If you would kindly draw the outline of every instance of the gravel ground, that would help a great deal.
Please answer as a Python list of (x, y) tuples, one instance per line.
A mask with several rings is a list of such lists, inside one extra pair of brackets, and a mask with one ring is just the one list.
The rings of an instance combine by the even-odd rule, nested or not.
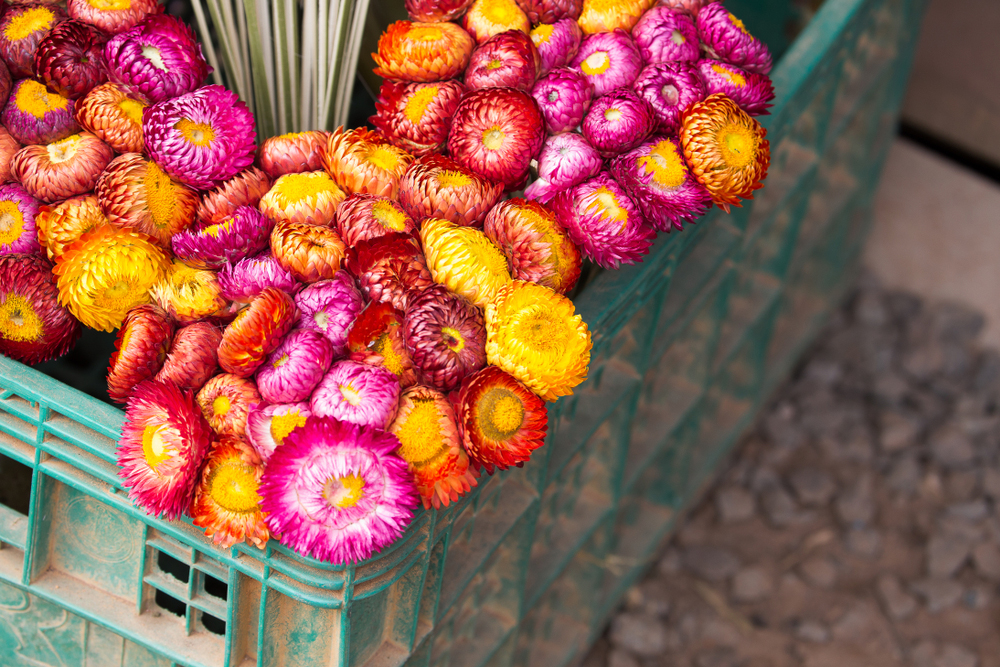
[(821, 667), (1000, 667), (1000, 460), (1000, 354), (976, 345), (982, 316), (957, 305), (926, 306), (914, 295), (884, 291), (869, 276), (836, 317), (802, 365), (731, 458), (722, 475), (676, 533), (656, 567), (628, 593), (622, 608), (585, 660), (585, 667)]

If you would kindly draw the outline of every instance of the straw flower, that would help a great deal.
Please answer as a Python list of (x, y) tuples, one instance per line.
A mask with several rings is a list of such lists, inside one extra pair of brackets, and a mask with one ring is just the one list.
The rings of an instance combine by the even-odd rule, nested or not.
[(324, 170), (302, 173), (291, 173), (280, 176), (274, 183), (266, 194), (261, 197), (258, 208), (272, 220), (324, 226), (329, 226), (335, 219), (337, 207), (345, 199), (345, 194)]
[(88, 23), (109, 34), (115, 34), (128, 30), (137, 24), (148, 15), (162, 13), (165, 7), (156, 0), (116, 0), (112, 2), (105, 2), (101, 0), (67, 0), (67, 9), (69, 17)]
[(5, 183), (13, 180), (10, 171), (10, 162), (13, 157), (22, 147), (6, 128), (0, 125), (0, 183)]
[(474, 228), (458, 226), (443, 219), (429, 219), (424, 221), (421, 231), (421, 241), (424, 249), (428, 267), (434, 280), (468, 299), (478, 306), (483, 307), (492, 300), (499, 289), (511, 281), (505, 255), (483, 232)]
[(244, 378), (250, 377), (280, 343), (285, 334), (291, 329), (299, 315), (291, 296), (282, 291), (269, 286), (250, 302), (224, 330), (218, 350), (219, 365), (225, 371)]
[(341, 127), (332, 133), (327, 144), (324, 162), (325, 169), (341, 188), (348, 193), (364, 193), (396, 198), (399, 180), (412, 160), (411, 155), (391, 144), (376, 132), (361, 128), (346, 131)]
[(333, 364), (326, 375), (321, 379), (310, 400), (310, 408), (314, 416), (331, 417), (342, 421), (384, 430), (389, 426), (396, 414), (401, 387), (394, 374), (382, 367), (369, 365), (344, 359)]
[(331, 278), (340, 267), (346, 252), (346, 246), (333, 229), (313, 224), (282, 221), (275, 225), (271, 234), (271, 249), (280, 265), (291, 272), (299, 281), (310, 283)]
[(582, 10), (582, 0), (516, 0), (518, 5), (525, 13), (532, 25), (545, 24), (553, 24), (564, 19), (577, 20)]
[(261, 405), (251, 411), (248, 417), (245, 435), (248, 441), (265, 464), (269, 461), (270, 457), (276, 448), (284, 444), (285, 437), (295, 429), (305, 425), (307, 419), (312, 416), (307, 402), (289, 404), (275, 404)]
[(151, 294), (154, 300), (176, 321), (181, 324), (188, 324), (217, 315), (225, 315), (229, 302), (221, 296), (216, 273), (212, 271), (193, 268), (175, 259), (163, 279), (152, 287)]
[(54, 270), (57, 277), (61, 302), (86, 326), (103, 331), (111, 331), (119, 327), (126, 313), (133, 307), (150, 301), (150, 290), (164, 275), (171, 263), (162, 250), (141, 234), (104, 225), (98, 225), (85, 233), (58, 258)]
[(581, 72), (594, 86), (595, 96), (605, 95), (623, 86), (631, 86), (643, 66), (643, 60), (635, 43), (626, 31), (619, 29), (611, 32), (603, 32), (586, 36), (571, 63), (571, 67)]
[(538, 178), (525, 189), (525, 197), (547, 204), (559, 193), (572, 187), (598, 174), (603, 166), (603, 159), (596, 149), (580, 134), (569, 132), (554, 135), (547, 138), (538, 157)]
[(7, 8), (0, 19), (0, 56), (14, 78), (34, 77), (34, 55), (40, 43), (45, 37), (58, 23), (66, 18), (62, 10), (57, 7), (33, 4)]
[(452, 21), (460, 17), (468, 8), (472, 4), (472, 0), (405, 0), (405, 6), (411, 21), (430, 22), (437, 22)]
[(220, 223), (228, 217), (240, 206), (258, 207), (259, 201), (268, 191), (271, 187), (271, 180), (264, 172), (255, 167), (250, 167), (202, 195), (196, 214), (197, 220), (203, 224), (210, 225)]
[(56, 261), (75, 240), (94, 227), (108, 224), (96, 197), (92, 195), (87, 195), (70, 198), (55, 205), (41, 207), (34, 220), (39, 240), (50, 260)]
[(269, 531), (260, 508), (259, 486), (264, 467), (260, 459), (250, 446), (237, 438), (222, 436), (209, 450), (194, 497), (191, 512), (194, 525), (204, 528), (206, 537), (211, 537), (213, 543), (223, 548), (229, 548), (242, 541), (263, 549), (269, 537)]
[(770, 102), (775, 97), (773, 85), (769, 77), (765, 74), (749, 72), (727, 63), (702, 58), (697, 64), (698, 70), (706, 86), (708, 95), (719, 93), (726, 95), (752, 116), (768, 114)]
[(157, 381), (173, 385), (184, 390), (199, 391), (215, 373), (218, 368), (217, 348), (221, 340), (221, 333), (218, 328), (207, 322), (197, 322), (180, 328), (175, 332), (165, 360), (162, 367), (155, 377)]
[(750, 72), (766, 74), (770, 71), (772, 64), (771, 56), (765, 44), (751, 35), (747, 30), (743, 22), (727, 11), (722, 2), (708, 4), (697, 13), (697, 25), (698, 33), (705, 50), (710, 58), (727, 62)]
[(273, 179), (285, 174), (318, 171), (323, 169), (323, 155), (329, 133), (324, 131), (305, 131), (277, 136), (266, 139), (258, 150), (258, 162), (265, 173)]
[(162, 368), (174, 334), (174, 326), (165, 311), (156, 305), (146, 304), (134, 307), (126, 314), (115, 340), (115, 349), (110, 358), (107, 377), (108, 395), (115, 402), (125, 404), (134, 388), (143, 381), (153, 378)]
[(21, 149), (11, 160), (11, 173), (35, 198), (49, 203), (92, 191), (98, 178), (113, 156), (111, 149), (94, 135), (84, 132), (47, 145), (29, 145)]
[(434, 283), (418, 242), (413, 235), (405, 233), (393, 233), (374, 239), (361, 241), (349, 251), (346, 266), (347, 271), (356, 277), (362, 294), (370, 301), (387, 302), (404, 311), (411, 295)]
[(119, 474), (129, 491), (129, 498), (152, 516), (176, 519), (189, 512), (202, 462), (211, 444), (211, 432), (189, 392), (155, 381), (146, 381), (135, 388), (127, 404), (122, 432), (117, 449), (117, 462), (120, 469)]
[(474, 51), (465, 74), (465, 85), (470, 90), (488, 87), (511, 87), (526, 91), (530, 91), (536, 79), (540, 65), (540, 57), (530, 38), (525, 32), (518, 30), (510, 30), (492, 36), (477, 47)]
[(462, 19), (462, 25), (477, 42), (481, 44), (493, 36), (511, 30), (516, 30), (526, 34), (530, 31), (531, 23), (526, 15), (514, 0), (474, 0), (469, 9)]
[(36, 364), (56, 358), (68, 352), (81, 335), (81, 325), (58, 300), (58, 291), (50, 264), (38, 255), (10, 254), (0, 256), (0, 353), (26, 364)]
[(413, 221), (399, 203), (386, 197), (357, 193), (349, 196), (339, 205), (336, 214), (336, 225), (341, 238), (349, 248), (354, 248), (358, 242), (373, 239), (396, 232), (413, 233), (417, 230)]
[(485, 335), (482, 312), (470, 302), (440, 285), (433, 285), (413, 295), (406, 310), (403, 331), (405, 344), (416, 369), (418, 380), (421, 384), (446, 392), (456, 388), (467, 375), (480, 369), (486, 364)]
[(265, 402), (272, 403), (294, 403), (308, 400), (313, 390), (327, 372), (334, 357), (333, 345), (322, 333), (308, 329), (296, 329), (287, 334), (257, 371), (256, 378), (258, 389)]
[(568, 65), (576, 55), (582, 42), (583, 34), (576, 20), (568, 17), (551, 23), (542, 23), (534, 27), (530, 32), (530, 36), (539, 54), (540, 62), (538, 77), (542, 77), (555, 68)]
[(221, 296), (225, 299), (239, 303), (247, 303), (260, 293), (265, 287), (274, 287), (294, 296), (302, 286), (289, 271), (282, 267), (268, 250), (256, 256), (244, 258), (235, 263), (226, 263), (218, 273), (218, 282)]
[(567, 67), (561, 67), (555, 69), (536, 83), (531, 92), (544, 117), (547, 130), (551, 135), (571, 131), (579, 126), (590, 107), (594, 92), (593, 84), (582, 73)]
[(144, 142), (142, 130), (142, 114), (147, 105), (140, 101), (129, 97), (124, 87), (115, 83), (105, 83), (94, 88), (75, 104), (75, 116), (79, 125), (105, 142), (115, 151), (121, 153), (141, 153), (144, 149)]
[(254, 381), (226, 373), (210, 378), (196, 394), (196, 401), (206, 421), (213, 431), (220, 435), (228, 435), (242, 438), (244, 436), (249, 412), (256, 408), (262, 401)]
[(217, 224), (186, 229), (178, 232), (170, 238), (170, 245), (177, 258), (195, 268), (216, 270), (229, 263), (234, 263), (244, 258), (255, 255), (267, 247), (272, 225), (271, 220), (254, 208), (247, 206), (240, 206), (223, 222)]
[(666, 62), (697, 61), (700, 54), (698, 35), (694, 20), (688, 12), (660, 5), (652, 8), (643, 15), (632, 30), (632, 36), (646, 64)]
[(665, 134), (676, 135), (681, 125), (681, 114), (695, 103), (704, 99), (707, 94), (704, 81), (695, 65), (685, 62), (672, 62), (651, 64), (642, 70), (633, 85), (633, 89), (651, 105), (656, 121), (656, 131)]
[(585, 34), (612, 32), (617, 29), (630, 31), (647, 9), (654, 4), (656, 0), (583, 0), (583, 7), (578, 21)]
[(21, 79), (14, 84), (7, 103), (0, 114), (0, 119), (3, 125), (20, 144), (45, 144), (65, 138), (79, 131), (80, 127), (74, 119), (74, 101), (47, 90), (44, 85), (32, 79)]
[(36, 74), (49, 88), (70, 99), (77, 99), (82, 97), (94, 87), (107, 81), (107, 73), (104, 67), (102, 53), (105, 39), (84, 23), (72, 19), (61, 23), (54, 27), (39, 44), (34, 57), (34, 67)]
[(444, 81), (460, 75), (467, 66), (476, 41), (461, 27), (451, 22), (429, 23), (398, 21), (389, 26), (379, 39), (378, 52), (372, 56), (378, 66), (373, 72), (384, 78), (420, 82)]
[(0, 255), (20, 253), (29, 254), (40, 254), (41, 249), (36, 228), (36, 217), (39, 212), (39, 204), (26, 190), (16, 183), (0, 185)]
[(418, 222), (428, 218), (442, 218), (459, 225), (480, 226), (487, 213), (502, 196), (504, 186), (480, 175), (449, 157), (438, 155), (431, 155), (414, 160), (400, 181), (399, 202), (409, 215)]
[(376, 105), (376, 114), (368, 119), (384, 137), (395, 146), (417, 157), (443, 151), (446, 144), (452, 117), (466, 89), (462, 83), (456, 80), (428, 83), (415, 83), (387, 80), (382, 83)]
[(656, 121), (652, 108), (647, 102), (630, 88), (624, 87), (598, 98), (594, 101), (582, 124), (583, 135), (588, 141), (603, 157), (608, 158), (633, 149), (644, 141), (653, 131)]
[(562, 396), (571, 395), (574, 387), (586, 379), (592, 344), (587, 326), (575, 312), (572, 301), (543, 286), (523, 281), (514, 281), (501, 290), (484, 311), (487, 334), (486, 352), (490, 364), (499, 367), (530, 388), (533, 392), (546, 401), (553, 401)]
[(477, 472), (469, 467), (469, 458), (461, 447), (454, 409), (445, 396), (434, 389), (417, 385), (402, 391), (398, 414), (389, 429), (399, 440), (398, 454), (408, 465), (425, 508), (448, 506), (477, 485)]
[(660, 0), (661, 5), (675, 9), (683, 9), (696, 18), (702, 8), (707, 5), (714, 2), (718, 2), (718, 0)]
[(416, 374), (404, 342), (402, 330), (404, 314), (387, 302), (372, 302), (358, 316), (348, 334), (347, 341), (347, 349), (352, 360), (371, 365), (383, 367), (394, 375), (404, 388), (415, 383)]

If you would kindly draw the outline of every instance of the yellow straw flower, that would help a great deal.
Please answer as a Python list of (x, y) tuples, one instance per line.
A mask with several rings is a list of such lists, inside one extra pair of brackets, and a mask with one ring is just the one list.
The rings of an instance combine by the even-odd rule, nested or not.
[(618, 27), (630, 32), (645, 11), (655, 4), (655, 0), (584, 0), (581, 14), (577, 22), (585, 34), (612, 32)]
[(345, 199), (346, 195), (325, 171), (316, 171), (281, 175), (260, 200), (258, 210), (276, 222), (285, 221), (329, 226), (334, 221), (338, 205)]
[(423, 221), (420, 236), (429, 269), (434, 280), (468, 299), (478, 306), (483, 307), (494, 298), (498, 290), (509, 283), (511, 279), (505, 254), (483, 232), (472, 227), (461, 226), (440, 218), (430, 218)]
[(175, 320), (182, 325), (189, 324), (220, 313), (228, 304), (227, 300), (221, 296), (216, 272), (193, 268), (175, 259), (163, 279), (152, 287), (151, 293), (156, 302)]
[(488, 362), (505, 370), (546, 401), (553, 401), (562, 396), (571, 395), (574, 387), (586, 379), (592, 343), (587, 325), (575, 311), (572, 301), (548, 288), (534, 283), (516, 280), (501, 289), (485, 309), (487, 336), (486, 350)]
[(496, 34), (510, 30), (516, 30), (528, 34), (531, 28), (531, 23), (527, 16), (514, 0), (475, 0), (463, 18), (463, 26), (476, 41), (479, 45)]

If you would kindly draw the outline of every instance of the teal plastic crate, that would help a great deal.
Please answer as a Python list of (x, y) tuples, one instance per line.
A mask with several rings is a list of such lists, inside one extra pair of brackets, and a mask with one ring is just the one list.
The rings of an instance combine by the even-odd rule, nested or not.
[(643, 265), (598, 275), (575, 300), (595, 337), (590, 377), (574, 395), (551, 406), (548, 444), (523, 468), (483, 479), (473, 494), (443, 511), (421, 512), (402, 540), (377, 558), (355, 567), (335, 567), (296, 555), (273, 541), (264, 552), (251, 547), (217, 550), (189, 523), (152, 520), (129, 503), (116, 474), (113, 452), (123, 413), (20, 364), (0, 357), (0, 465), (30, 468), (31, 491), (26, 508), (0, 507), (0, 666), (108, 667), (334, 666), (339, 667), (561, 667), (581, 656), (627, 588), (643, 572), (674, 524), (777, 383), (782, 380), (849, 284), (868, 228), (872, 197), (894, 130), (925, 0), (829, 0), (790, 45), (784, 29), (798, 18), (793, 0), (728, 0), (729, 6), (782, 55), (773, 73), (778, 99), (766, 120), (774, 158), (767, 186), (753, 203), (729, 216), (716, 212), (683, 232), (662, 236)]

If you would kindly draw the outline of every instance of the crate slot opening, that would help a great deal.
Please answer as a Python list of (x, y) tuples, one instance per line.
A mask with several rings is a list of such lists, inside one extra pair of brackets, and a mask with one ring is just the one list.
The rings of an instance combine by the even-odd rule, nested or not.
[(180, 617), (184, 617), (186, 613), (187, 605), (182, 601), (158, 589), (157, 588), (154, 599), (155, 604), (161, 609), (169, 613)]
[(157, 555), (157, 567), (163, 572), (184, 583), (188, 583), (190, 576), (190, 566), (184, 563), (163, 551), (159, 551)]
[(20, 514), (29, 515), (32, 472), (31, 468), (1, 453), (0, 454), (0, 503)]
[(208, 595), (224, 600), (228, 600), (228, 585), (224, 582), (214, 577), (207, 574), (203, 574), (203, 582), (204, 592)]
[(225, 636), (226, 632), (226, 622), (210, 614), (202, 612), (200, 615), (201, 624), (207, 632), (221, 636)]

